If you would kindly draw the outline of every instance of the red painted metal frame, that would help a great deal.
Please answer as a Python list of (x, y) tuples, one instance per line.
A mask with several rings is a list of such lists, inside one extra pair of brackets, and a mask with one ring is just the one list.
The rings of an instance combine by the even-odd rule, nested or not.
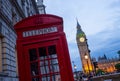
[[(58, 60), (60, 71), (61, 81), (74, 81), (73, 76), (72, 69), (71, 65), (70, 58), (68, 50), (68, 47), (65, 34), (63, 30), (63, 19), (60, 17), (53, 15), (48, 14), (44, 14), (42, 15), (35, 15), (24, 19), (15, 25), (14, 27), (16, 31), (18, 39), (17, 37), (17, 53), (18, 61), (19, 77), (19, 81), (32, 81), (31, 77), (30, 72), (29, 57), (27, 56), (28, 52), (28, 49), (33, 47), (37, 47), (38, 45), (47, 46), (49, 44), (55, 45), (54, 44), (58, 47), (56, 47), (58, 56)], [(44, 28), (48, 28), (49, 27), (57, 27), (58, 31), (56, 32), (45, 34), (33, 36), (23, 37), (23, 32), (28, 31), (40, 29)]]

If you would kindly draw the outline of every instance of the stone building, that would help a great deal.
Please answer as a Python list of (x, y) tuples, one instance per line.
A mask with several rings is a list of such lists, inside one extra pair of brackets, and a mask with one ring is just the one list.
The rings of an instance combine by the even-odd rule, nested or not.
[(105, 54), (104, 56), (100, 57), (98, 57), (98, 68), (103, 70), (104, 71), (108, 73), (111, 73), (116, 71), (115, 66), (117, 63), (120, 63), (119, 58), (115, 57), (111, 58), (107, 58)]
[(15, 24), (24, 18), (30, 16), (37, 14), (39, 14), (40, 10), (39, 12), (37, 5), (42, 7), (41, 9), (40, 7), (42, 14), (45, 14), (42, 12), (46, 12), (45, 11), (41, 10), (45, 8), (42, 2), (43, 2), (42, 0), (38, 0), (39, 4), (36, 4), (36, 1), (34, 0), (0, 0), (0, 81), (18, 81), (18, 76), (17, 63), (16, 59), (17, 60), (16, 42), (16, 32), (15, 32), (13, 27), (14, 25)]
[(98, 65), (98, 68), (96, 69), (100, 69), (107, 73), (111, 73), (116, 72), (115, 65), (118, 63), (120, 63), (120, 61), (118, 57), (108, 58), (107, 57), (105, 54), (103, 56), (99, 56), (97, 61), (95, 60), (97, 59), (93, 58), (92, 59), (93, 62), (97, 62)]

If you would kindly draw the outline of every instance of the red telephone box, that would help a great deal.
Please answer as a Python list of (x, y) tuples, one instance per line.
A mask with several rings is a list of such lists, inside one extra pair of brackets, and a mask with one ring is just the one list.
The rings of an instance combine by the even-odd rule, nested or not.
[(40, 15), (35, 15), (24, 19), (15, 25), (15, 29), (17, 34), (17, 53), (18, 61), (19, 79), (21, 81), (74, 81), (73, 76), (71, 64), (68, 49), (65, 34), (63, 31), (63, 19), (60, 17), (53, 15), (47, 14), (44, 14)]

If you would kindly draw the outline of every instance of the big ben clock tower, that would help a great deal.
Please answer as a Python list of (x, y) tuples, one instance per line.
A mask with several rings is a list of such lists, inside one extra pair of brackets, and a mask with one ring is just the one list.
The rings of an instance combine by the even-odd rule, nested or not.
[(83, 32), (79, 23), (78, 22), (77, 20), (77, 30), (76, 39), (79, 51), (82, 64), (82, 68), (84, 73), (88, 74), (92, 71), (93, 71), (92, 63), (91, 62), (90, 51), (88, 47), (86, 36), (84, 32)]

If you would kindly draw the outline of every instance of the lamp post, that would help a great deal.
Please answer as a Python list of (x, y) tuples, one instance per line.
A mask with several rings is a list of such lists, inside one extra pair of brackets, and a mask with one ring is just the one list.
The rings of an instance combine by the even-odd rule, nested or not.
[(84, 56), (87, 63), (88, 71), (88, 75), (90, 72), (90, 70), (88, 60), (88, 55), (86, 53), (85, 56)]
[(77, 72), (77, 67), (74, 63), (74, 61), (72, 61), (74, 67), (75, 77), (77, 79), (78, 79)]

